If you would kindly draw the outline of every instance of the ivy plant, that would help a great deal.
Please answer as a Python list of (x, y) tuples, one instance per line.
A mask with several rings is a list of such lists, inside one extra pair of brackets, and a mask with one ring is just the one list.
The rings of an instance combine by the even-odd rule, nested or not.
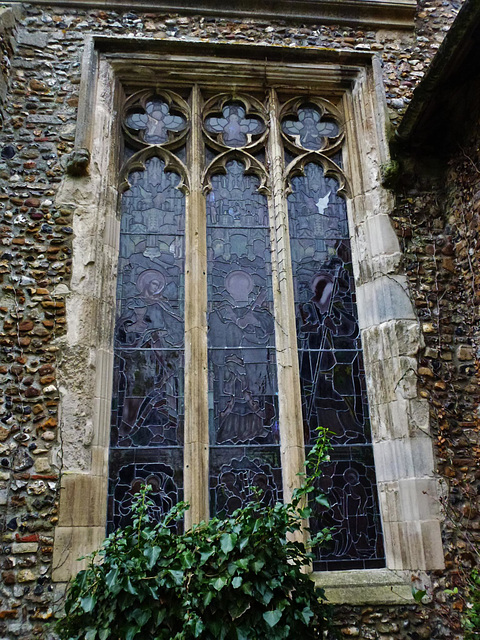
[(478, 569), (474, 569), (470, 575), (469, 586), (469, 594), (465, 619), (464, 623), (465, 631), (465, 640), (480, 640), (480, 572)]
[(327, 505), (324, 495), (314, 497), (314, 479), (319, 476), (321, 463), (329, 456), (327, 432), (321, 429), (316, 445), (308, 456), (301, 488), (295, 492), (291, 504), (261, 505), (261, 495), (225, 519), (214, 518), (178, 535), (173, 524), (182, 518), (189, 505), (179, 503), (157, 523), (149, 515), (149, 487), (144, 487), (134, 499), (132, 524), (116, 531), (106, 538), (100, 550), (91, 555), (88, 569), (79, 572), (69, 586), (65, 604), (65, 615), (56, 622), (56, 631), (61, 640), (188, 640), (196, 638), (207, 640), (274, 640), (287, 638), (320, 639), (328, 624), (329, 608), (325, 603), (323, 591), (315, 586), (306, 570), (312, 558), (311, 548), (330, 537), (327, 529), (322, 530), (306, 545), (302, 540), (301, 529), (311, 512), (312, 499)]

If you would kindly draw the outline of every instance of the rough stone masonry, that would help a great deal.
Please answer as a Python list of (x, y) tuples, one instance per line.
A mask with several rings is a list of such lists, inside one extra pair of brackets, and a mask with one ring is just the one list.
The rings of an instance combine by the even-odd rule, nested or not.
[[(50, 634), (44, 623), (52, 620), (61, 594), (50, 580), (53, 532), (57, 519), (57, 491), (61, 457), (61, 435), (57, 432), (59, 395), (57, 368), (61, 360), (61, 338), (65, 331), (65, 297), (69, 291), (72, 245), (72, 210), (55, 207), (57, 191), (74, 145), (82, 49), (88, 34), (121, 35), (165, 39), (276, 44), (291, 47), (322, 46), (336, 49), (374, 51), (381, 60), (392, 129), (397, 125), (461, 4), (454, 0), (419, 1), (414, 31), (361, 28), (354, 26), (224, 18), (64, 8), (19, 2), (0, 10), (0, 112), (2, 116), (0, 178), (0, 284), (2, 292), (0, 304), (0, 498), (2, 526), (0, 613), (0, 638), (25, 640)], [(381, 640), (463, 638), (459, 617), (465, 605), (461, 595), (463, 580), (461, 568), (473, 563), (471, 551), (458, 529), (465, 527), (478, 536), (479, 522), (473, 494), (480, 480), (470, 443), (474, 442), (478, 458), (478, 388), (475, 346), (478, 342), (478, 226), (480, 163), (477, 138), (450, 160), (446, 200), (442, 199), (444, 184), (423, 189), (414, 183), (399, 196), (393, 219), (405, 251), (404, 265), (427, 342), (418, 368), (420, 394), (429, 400), (441, 473), (451, 489), (445, 498), (447, 571), (435, 577), (431, 604), (390, 607), (338, 607), (335, 618), (342, 636)], [(459, 587), (459, 596), (446, 595), (445, 588)]]

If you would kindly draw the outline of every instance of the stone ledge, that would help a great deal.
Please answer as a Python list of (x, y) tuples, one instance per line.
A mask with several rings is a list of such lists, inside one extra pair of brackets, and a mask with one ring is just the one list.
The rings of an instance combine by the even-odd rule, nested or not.
[(389, 28), (412, 29), (414, 24), (414, 17), (417, 4), (415, 0), (321, 0), (265, 0), (260, 4), (255, 0), (243, 0), (233, 3), (223, 3), (216, 0), (58, 0), (30, 0), (30, 4), (50, 5), (108, 10), (125, 10), (169, 12), (177, 12), (181, 14), (198, 14), (221, 18), (278, 19), (284, 21), (347, 24)]
[(386, 569), (374, 569), (343, 571), (321, 572), (313, 572), (312, 578), (317, 586), (324, 588), (327, 599), (332, 604), (367, 605), (382, 605), (410, 604), (414, 603), (412, 592), (412, 572), (406, 571), (397, 571)]

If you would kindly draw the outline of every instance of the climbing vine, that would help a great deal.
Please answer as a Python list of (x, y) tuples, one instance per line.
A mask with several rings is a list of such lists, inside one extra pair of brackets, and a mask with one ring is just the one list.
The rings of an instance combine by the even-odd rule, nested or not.
[(177, 534), (173, 525), (182, 518), (189, 505), (179, 503), (157, 524), (149, 517), (149, 487), (144, 487), (134, 500), (132, 524), (111, 534), (104, 542), (100, 550), (91, 555), (89, 567), (78, 574), (69, 587), (65, 607), (65, 615), (55, 624), (60, 640), (188, 640), (196, 638), (207, 640), (273, 640), (285, 638), (320, 639), (329, 622), (329, 607), (324, 602), (324, 594), (310, 579), (306, 570), (312, 558), (311, 549), (329, 538), (329, 530), (323, 529), (306, 544), (302, 540), (302, 526), (311, 513), (310, 505), (314, 499), (326, 505), (326, 496), (314, 494), (313, 481), (320, 473), (321, 464), (328, 456), (327, 432), (321, 429), (316, 445), (308, 456), (302, 483), (289, 504), (261, 505), (261, 495), (225, 519), (212, 518), (208, 523), (203, 522), (182, 534)]

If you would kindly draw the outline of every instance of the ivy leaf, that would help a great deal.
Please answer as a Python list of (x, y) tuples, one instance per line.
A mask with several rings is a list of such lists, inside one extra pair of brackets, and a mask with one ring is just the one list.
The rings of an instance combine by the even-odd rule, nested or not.
[(235, 576), (232, 581), (232, 585), (234, 589), (238, 589), (241, 586), (243, 579), (241, 576)]
[(331, 507), (328, 499), (324, 494), (316, 496), (315, 500), (317, 503), (318, 504), (327, 508)]
[(93, 609), (95, 605), (96, 600), (95, 596), (91, 595), (83, 597), (82, 597), (80, 601), (81, 606), (86, 613), (90, 613)]
[(138, 627), (141, 628), (147, 623), (151, 616), (151, 612), (149, 609), (143, 610), (138, 608), (134, 610), (134, 613), (132, 620), (133, 618), (136, 622)]
[(169, 570), (169, 572), (173, 579), (176, 586), (181, 586), (183, 582), (184, 575), (183, 571), (179, 570)]
[(119, 567), (114, 567), (116, 568), (111, 569), (107, 575), (105, 579), (106, 584), (109, 589), (113, 589), (111, 588), (116, 585), (118, 577), (119, 571)]
[(140, 629), (136, 626), (134, 626), (128, 628), (125, 638), (125, 640), (134, 640), (132, 639), (136, 636)]
[(200, 565), (204, 564), (215, 552), (216, 551), (212, 548), (209, 549), (201, 552), (200, 557)]
[(250, 602), (246, 602), (241, 600), (232, 604), (229, 610), (230, 615), (233, 621), (234, 620), (242, 616), (251, 606)]
[(262, 614), (264, 619), (270, 627), (274, 627), (279, 621), (282, 615), (282, 612), (278, 610), (274, 610), (272, 611), (268, 611)]
[(156, 563), (161, 553), (161, 548), (157, 546), (152, 547), (147, 547), (144, 552), (144, 556), (146, 557), (148, 561), (147, 565), (148, 569), (152, 569)]
[(254, 562), (252, 566), (255, 573), (259, 573), (264, 566), (265, 564), (266, 563), (262, 560), (258, 560)]
[(183, 568), (190, 568), (194, 565), (195, 561), (195, 557), (192, 551), (188, 550), (188, 551), (181, 555), (180, 557), (180, 561)]
[(85, 640), (94, 640), (97, 634), (97, 630), (95, 629), (89, 629), (85, 635)]
[(138, 595), (138, 593), (136, 589), (133, 585), (130, 579), (130, 577), (128, 577), (126, 587), (126, 591), (132, 595)]
[(218, 591), (220, 591), (227, 583), (227, 579), (224, 577), (221, 576), (217, 578), (213, 584), (213, 587)]
[(165, 618), (166, 614), (166, 610), (163, 608), (159, 609), (156, 616), (156, 626), (160, 626), (161, 624)]
[(221, 536), (220, 541), (222, 551), (226, 554), (233, 550), (234, 547), (237, 540), (237, 535), (233, 534), (228, 534), (226, 533)]
[(301, 615), (306, 625), (308, 626), (312, 617), (313, 617), (313, 613), (309, 606), (305, 607), (301, 613)]
[(198, 618), (195, 623), (194, 631), (193, 631), (195, 639), (196, 638), (198, 638), (204, 630), (205, 626), (203, 622), (200, 618)]
[(412, 594), (414, 599), (416, 603), (421, 603), (423, 598), (427, 593), (427, 591), (425, 590), (418, 590), (414, 587), (412, 587)]

